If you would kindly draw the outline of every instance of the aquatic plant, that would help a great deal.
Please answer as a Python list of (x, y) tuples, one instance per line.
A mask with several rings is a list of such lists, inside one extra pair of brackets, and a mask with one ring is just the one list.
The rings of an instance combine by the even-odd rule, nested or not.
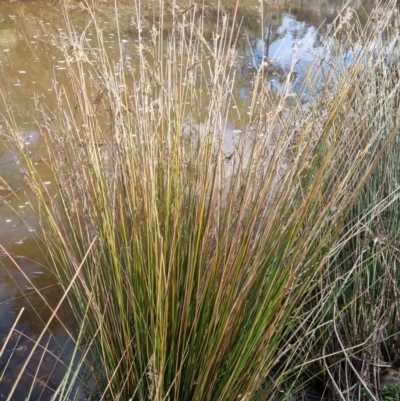
[[(40, 238), (82, 328), (77, 346), (88, 346), (93, 376), (104, 400), (194, 400), (285, 399), (310, 377), (342, 395), (354, 385), (354, 376), (360, 375), (354, 361), (368, 352), (376, 356), (378, 346), (397, 329), (398, 318), (393, 304), (397, 298), (397, 243), (398, 167), (397, 84), (391, 83), (397, 67), (389, 71), (382, 63), (386, 56), (383, 36), (392, 22), (393, 1), (378, 5), (365, 26), (359, 26), (349, 10), (338, 17), (324, 51), (307, 72), (299, 93), (294, 90), (293, 73), (296, 58), (279, 93), (270, 93), (262, 66), (256, 72), (249, 115), (234, 117), (235, 35), (229, 28), (236, 15), (222, 15), (211, 42), (202, 36), (202, 20), (195, 8), (181, 9), (174, 3), (161, 2), (162, 14), (149, 37), (143, 37), (139, 6), (135, 18), (140, 66), (136, 71), (122, 57), (116, 62), (108, 58), (99, 28), (96, 47), (89, 47), (76, 32), (66, 14), (68, 32), (58, 40), (72, 81), (72, 93), (56, 86), (58, 103), (55, 110), (42, 109), (44, 120), (42, 130), (49, 146), (49, 162), (57, 187), (55, 194), (43, 182), (13, 123), (12, 114), (8, 116), (9, 136), (20, 151), (30, 186), (38, 200), (37, 210), (42, 226)], [(235, 118), (245, 126), (227, 149), (226, 122)], [(74, 369), (55, 393), (61, 399), (73, 398)], [(175, 22), (169, 35), (164, 34), (163, 19), (167, 15)], [(352, 65), (343, 65), (343, 52), (352, 47)], [(367, 387), (364, 376), (357, 379)]]

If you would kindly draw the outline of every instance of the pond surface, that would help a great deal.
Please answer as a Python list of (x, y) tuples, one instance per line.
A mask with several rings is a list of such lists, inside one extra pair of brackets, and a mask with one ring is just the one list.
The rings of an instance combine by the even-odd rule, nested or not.
[[(45, 256), (39, 250), (36, 237), (37, 219), (30, 207), (35, 200), (29, 193), (12, 147), (6, 138), (6, 120), (0, 116), (0, 242), (2, 247), (0, 253), (0, 349), (20, 311), (24, 309), (16, 327), (21, 334), (14, 333), (4, 353), (0, 357), (0, 400), (5, 399), (20, 370), (32, 343), (28, 338), (37, 339), (51, 313), (50, 309), (33, 288), (39, 289), (47, 302), (54, 308), (62, 296), (61, 288), (49, 271)], [(2, 1), (0, 3), (0, 89), (8, 106), (0, 102), (1, 116), (7, 116), (7, 108), (12, 111), (26, 147), (32, 154), (50, 191), (54, 185), (45, 167), (46, 145), (37, 128), (41, 117), (35, 110), (35, 101), (55, 110), (54, 82), (68, 89), (69, 83), (65, 62), (53, 42), (53, 38), (66, 30), (61, 7), (46, 1)], [(285, 71), (293, 60), (294, 45), (301, 43), (300, 61), (295, 67), (298, 83), (318, 48), (327, 29), (345, 2), (341, 0), (272, 0), (264, 3), (264, 8), (260, 10), (259, 1), (246, 1), (246, 6), (239, 6), (238, 20), (243, 19), (241, 32), (238, 43), (238, 51), (242, 62), (237, 67), (237, 81), (234, 89), (239, 114), (246, 113), (252, 89), (252, 72), (265, 56), (277, 67), (271, 71), (268, 77), (269, 84), (279, 90)], [(38, 350), (35, 357), (29, 365), (13, 399), (20, 400), (25, 398), (33, 376), (37, 374), (36, 384), (30, 400), (49, 400), (53, 390), (61, 380), (62, 368), (53, 369), (55, 360), (51, 355), (38, 373), (36, 369), (42, 351)], [(101, 1), (97, 6), (96, 12), (111, 58), (118, 59), (119, 52), (114, 8), (109, 4)], [(135, 8), (122, 3), (118, 9), (122, 47), (125, 60), (134, 66), (135, 31), (131, 21)], [(64, 327), (54, 320), (50, 327), (52, 336), (47, 347), (58, 356), (65, 348), (67, 355), (71, 347)], [(90, 43), (94, 34), (90, 27), (86, 30), (90, 18), (77, 3), (73, 3), (70, 12), (77, 31)], [(216, 2), (206, 1), (205, 11), (210, 37), (216, 22), (217, 9)], [(74, 319), (67, 305), (63, 305), (58, 314), (66, 328), (72, 332), (77, 329)], [(353, 1), (351, 5), (360, 12), (361, 20), (373, 1)], [(157, 11), (156, 4), (150, 1), (144, 10), (144, 15), (150, 22)], [(233, 10), (233, 2), (226, 1), (221, 9)], [(7, 253), (15, 259), (15, 263), (8, 257)], [(41, 343), (46, 347), (47, 339)]]

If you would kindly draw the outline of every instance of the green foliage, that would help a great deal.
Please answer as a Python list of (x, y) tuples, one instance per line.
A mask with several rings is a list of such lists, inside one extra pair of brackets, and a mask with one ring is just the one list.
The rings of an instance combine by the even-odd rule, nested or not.
[[(381, 396), (380, 400), (384, 401), (398, 401), (400, 398), (400, 385), (398, 384), (393, 384), (383, 388)], [(375, 399), (371, 397), (369, 392), (365, 389), (361, 389), (361, 393), (360, 397), (356, 397), (353, 401), (371, 401)]]
[(397, 385), (391, 385), (384, 388), (382, 392), (382, 397), (383, 401), (396, 401), (400, 399), (400, 387), (397, 383)]

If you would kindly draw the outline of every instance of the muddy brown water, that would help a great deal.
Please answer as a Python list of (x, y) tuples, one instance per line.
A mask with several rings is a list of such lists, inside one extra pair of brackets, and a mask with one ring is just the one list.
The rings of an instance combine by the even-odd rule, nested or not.
[[(32, 288), (37, 287), (47, 302), (54, 307), (60, 299), (62, 292), (37, 244), (37, 219), (30, 207), (34, 201), (27, 191), (23, 175), (15, 159), (15, 154), (6, 136), (5, 121), (2, 116), (8, 113), (1, 100), (0, 110), (0, 243), (5, 250), (0, 252), (0, 351), (18, 314), (24, 309), (13, 334), (0, 358), (0, 400), (5, 400), (32, 346), (32, 341), (38, 337), (51, 313), (45, 302)], [(28, 149), (33, 153), (39, 168), (47, 150), (37, 127), (40, 117), (35, 111), (35, 99), (50, 108), (55, 108), (54, 81), (68, 88), (69, 82), (64, 61), (52, 42), (52, 36), (62, 32), (65, 28), (60, 5), (53, 1), (0, 0), (0, 88)], [(303, 45), (301, 60), (296, 67), (300, 76), (312, 59), (311, 50), (319, 47), (323, 34), (345, 1), (341, 0), (276, 0), (266, 1), (261, 12), (259, 0), (250, 0), (239, 4), (238, 17), (243, 19), (243, 32), (238, 44), (243, 61), (234, 90), (239, 114), (246, 113), (251, 95), (250, 71), (257, 59), (250, 54), (262, 54), (272, 59), (279, 59), (283, 66), (291, 61), (294, 43), (301, 41)], [(27, 397), (29, 388), (35, 383), (29, 400), (49, 400), (55, 387), (59, 385), (64, 369), (58, 364), (54, 369), (55, 357), (47, 353), (39, 371), (35, 372), (43, 353), (39, 348), (30, 362), (12, 400), (22, 400)], [(135, 32), (130, 21), (135, 9), (127, 3), (121, 2), (118, 10), (124, 58), (134, 65)], [(113, 7), (108, 2), (99, 2), (96, 11), (111, 57), (117, 58), (119, 53)], [(65, 354), (64, 361), (71, 353), (72, 345), (63, 326), (55, 321), (50, 326), (51, 336), (43, 339), (42, 343), (57, 356)], [(68, 330), (72, 332), (77, 331), (77, 325), (66, 303), (58, 314)], [(88, 16), (77, 7), (71, 13), (77, 32), (83, 32), (88, 23)], [(205, 1), (205, 13), (211, 34), (218, 10), (217, 2)], [(156, 2), (149, 1), (143, 14), (150, 19), (157, 11)], [(279, 88), (280, 75), (272, 72), (268, 83)], [(54, 184), (44, 166), (42, 170), (42, 180), (48, 182), (50, 190)], [(372, 1), (353, 1), (353, 7), (369, 7)], [(227, 0), (223, 2), (222, 10), (233, 10), (235, 2)], [(88, 29), (86, 39), (91, 41), (92, 32)], [(234, 125), (230, 123), (226, 126), (234, 131)], [(13, 256), (14, 262), (7, 256), (6, 252)], [(260, 23), (262, 19), (265, 25), (261, 28)]]

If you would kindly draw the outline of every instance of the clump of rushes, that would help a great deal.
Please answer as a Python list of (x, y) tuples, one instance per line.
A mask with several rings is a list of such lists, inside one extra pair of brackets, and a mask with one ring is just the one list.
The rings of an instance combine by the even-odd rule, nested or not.
[[(399, 323), (398, 301), (399, 297), (399, 254), (400, 226), (398, 210), (400, 206), (399, 193), (399, 104), (400, 95), (398, 45), (398, 18), (396, 10), (391, 24), (385, 27), (381, 36), (386, 41), (378, 41), (375, 49), (370, 49), (364, 35), (370, 28), (354, 24), (345, 28), (363, 47), (358, 56), (366, 59), (366, 67), (357, 71), (359, 81), (352, 85), (345, 103), (349, 115), (341, 130), (353, 130), (359, 141), (357, 152), (366, 152), (370, 155), (358, 166), (358, 171), (369, 171), (365, 183), (345, 219), (345, 224), (342, 228), (335, 248), (317, 287), (313, 290), (315, 297), (310, 303), (315, 306), (325, 301), (324, 311), (319, 317), (319, 327), (313, 334), (317, 340), (311, 353), (304, 354), (303, 359), (315, 360), (306, 368), (310, 377), (328, 387), (330, 392), (349, 399), (355, 394), (359, 397), (361, 392), (366, 392), (372, 399), (382, 394), (381, 379), (392, 365), (398, 363), (395, 355), (400, 346), (398, 341)], [(369, 142), (364, 132), (377, 134), (375, 141)], [(382, 11), (374, 10), (370, 18), (379, 19)], [(393, 134), (395, 135), (389, 146), (386, 140)], [(326, 292), (330, 292), (330, 301), (326, 302)], [(368, 58), (369, 52), (373, 52), (373, 59)], [(348, 157), (353, 157), (350, 147)]]
[[(261, 67), (254, 77), (253, 97), (245, 129), (228, 155), (224, 143), (223, 121), (231, 119), (235, 79), (235, 36), (229, 27), (236, 15), (222, 15), (212, 41), (202, 37), (202, 19), (194, 7), (184, 11), (172, 2), (163, 11), (150, 36), (143, 39), (139, 5), (136, 14), (138, 68), (131, 68), (122, 58), (117, 63), (108, 58), (99, 28), (96, 49), (85, 46), (67, 16), (68, 31), (59, 41), (71, 77), (72, 93), (57, 86), (57, 109), (43, 112), (46, 117), (42, 128), (49, 145), (49, 164), (58, 186), (55, 197), (42, 182), (9, 117), (9, 133), (20, 146), (32, 189), (39, 200), (43, 243), (57, 277), (66, 289), (73, 278), (69, 299), (87, 343), (92, 342), (90, 363), (104, 399), (175, 401), (285, 399), (293, 391), (305, 372), (312, 376), (323, 371), (333, 391), (342, 392), (336, 360), (347, 361), (351, 368), (354, 349), (369, 350), (383, 339), (381, 323), (394, 318), (392, 305), (397, 296), (396, 245), (398, 224), (389, 222), (397, 218), (398, 187), (397, 182), (397, 87), (386, 89), (393, 79), (385, 66), (385, 46), (382, 35), (392, 23), (393, 0), (377, 6), (364, 27), (358, 27), (349, 9), (338, 18), (324, 51), (310, 68), (299, 94), (294, 92), (292, 70), (278, 95), (270, 93)], [(176, 22), (167, 36), (162, 27), (167, 14)], [(386, 223), (390, 226), (384, 236), (370, 237), (371, 232)], [(343, 66), (343, 53), (352, 50), (352, 64)], [(356, 27), (352, 35), (344, 35), (347, 27)], [(373, 300), (383, 298), (381, 307), (377, 308)], [(368, 321), (371, 327), (354, 332)]]

